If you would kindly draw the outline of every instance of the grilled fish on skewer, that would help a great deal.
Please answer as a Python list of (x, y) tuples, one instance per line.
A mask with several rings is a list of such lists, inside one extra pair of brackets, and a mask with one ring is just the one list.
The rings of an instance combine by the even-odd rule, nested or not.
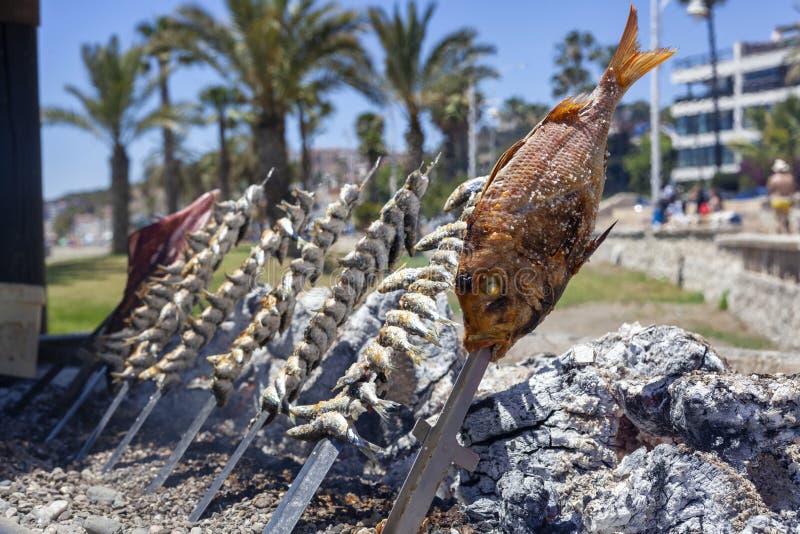
[(613, 112), (626, 90), (643, 75), (673, 55), (674, 49), (640, 52), (637, 40), (636, 10), (632, 6), (625, 30), (608, 68), (591, 94), (562, 101), (523, 139), (510, 148), (498, 161), (469, 220), (464, 249), (461, 254), (456, 290), (464, 314), (466, 350), (472, 351), (485, 347), (494, 347), (494, 359), (501, 358), (514, 342), (537, 326), (552, 309), (570, 279), (598, 246), (606, 234), (593, 241), (592, 234), (605, 179), (606, 141)]
[(181, 272), (182, 279), (173, 287), (172, 296), (161, 308), (157, 322), (153, 326), (137, 335), (137, 344), (132, 353), (125, 362), (125, 370), (115, 375), (119, 378), (131, 380), (148, 367), (156, 363), (158, 353), (189, 316), (192, 308), (198, 300), (201, 292), (210, 282), (214, 271), (223, 257), (234, 245), (242, 234), (243, 229), (249, 222), (256, 204), (263, 195), (264, 183), (249, 187), (236, 202), (236, 208), (224, 214), (221, 222), (209, 241), (208, 246), (191, 257)]
[(298, 201), (285, 210), (293, 216), (292, 222), (288, 217), (280, 218), (281, 224), (276, 224), (275, 229), (264, 230), (257, 244), (253, 246), (249, 255), (235, 272), (226, 275), (226, 281), (222, 283), (215, 293), (206, 293), (205, 298), (208, 303), (198, 318), (192, 321), (182, 334), (182, 341), (180, 345), (162, 357), (160, 361), (138, 374), (141, 380), (156, 380), (163, 386), (179, 381), (179, 373), (194, 366), (197, 354), (212, 338), (217, 328), (231, 312), (236, 302), (245, 296), (257, 279), (266, 261), (267, 256), (277, 256), (283, 242), (293, 238), (289, 235), (278, 235), (278, 228), (289, 225), (292, 229), (291, 235), (296, 235), (298, 230), (304, 226), (313, 203), (313, 195), (296, 189), (294, 194)]
[[(343, 390), (333, 398), (310, 406), (302, 406), (289, 408), (294, 416), (312, 420), (325, 412), (337, 410), (354, 424), (361, 412), (344, 410), (354, 402), (360, 401), (359, 406), (371, 408), (384, 419), (396, 403), (382, 399), (379, 390), (381, 386), (391, 383), (392, 358), (394, 353), (406, 354), (415, 362), (420, 361), (423, 350), (411, 340), (417, 335), (433, 341), (438, 333), (437, 324), (445, 324), (453, 322), (441, 315), (434, 299), (439, 294), (452, 288), (453, 275), (457, 267), (434, 253), (430, 258), (428, 266), (413, 269), (401, 268), (386, 279), (391, 283), (382, 285), (379, 290), (394, 289), (395, 284), (390, 280), (403, 281), (408, 288), (408, 292), (402, 296), (396, 308), (387, 312), (384, 324), (377, 337), (368, 345), (359, 358), (338, 381), (333, 390)], [(465, 228), (461, 224), (461, 234), (452, 230), (460, 226), (449, 222), (445, 229), (439, 227), (419, 241), (429, 245), (445, 239), (461, 241)], [(473, 191), (468, 199), (451, 200), (454, 195), (463, 195), (463, 185), (456, 190), (445, 205), (468, 208), (474, 204), (479, 194), (480, 185), (485, 182), (485, 178), (469, 181)], [(317, 436), (325, 427), (302, 424), (291, 431), (290, 436), (306, 439)], [(450, 282), (429, 280), (425, 277), (442, 279), (442, 272), (448, 273)], [(437, 248), (437, 252), (454, 252)], [(327, 437), (338, 438), (329, 433)]]
[(267, 342), (277, 333), (284, 330), (288, 325), (294, 310), (296, 295), (303, 290), (307, 280), (313, 283), (322, 272), (325, 252), (338, 238), (338, 234), (333, 234), (326, 230), (326, 221), (333, 219), (345, 221), (358, 201), (361, 190), (377, 169), (377, 163), (360, 185), (344, 185), (338, 199), (327, 207), (324, 218), (312, 222), (311, 241), (301, 241), (300, 246), (300, 257), (290, 263), (289, 270), (284, 276), (280, 284), (265, 296), (251, 323), (241, 332), (227, 353), (209, 357), (208, 359), (214, 367), (212, 390), (219, 406), (226, 404), (233, 387), (233, 383), (239, 376), (245, 365), (250, 361), (253, 351)]
[[(381, 272), (377, 270), (363, 270), (349, 266), (341, 274), (332, 292), (333, 296), (312, 319), (302, 339), (273, 381), (262, 393), (262, 409), (273, 415), (285, 410), (287, 403), (291, 402), (310, 371), (315, 367), (333, 342), (331, 331), (325, 332), (313, 326), (320, 315), (334, 318), (337, 329), (366, 294), (367, 289), (375, 284)], [(378, 220), (370, 226), (371, 231), (356, 244), (355, 250), (361, 254), (373, 256), (376, 260), (374, 264), (377, 269), (382, 263), (389, 264), (396, 262), (403, 248), (409, 241), (407, 231), (416, 232), (421, 197), (427, 189), (429, 168), (424, 171), (418, 170), (410, 174), (403, 186), (383, 207)], [(380, 260), (376, 256), (383, 256)]]

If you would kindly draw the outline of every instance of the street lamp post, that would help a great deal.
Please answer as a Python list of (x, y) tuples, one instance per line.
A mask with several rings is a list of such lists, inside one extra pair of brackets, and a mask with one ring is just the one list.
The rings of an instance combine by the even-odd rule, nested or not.
[[(651, 201), (654, 207), (658, 201), (659, 192), (661, 188), (661, 162), (660, 139), (660, 113), (659, 90), (659, 68), (656, 67), (651, 74), (650, 87), (651, 94), (650, 111), (651, 133)], [(659, 47), (659, 25), (660, 11), (659, 0), (651, 0), (651, 41), (650, 45), (651, 50), (657, 50)]]
[(687, 8), (687, 13), (697, 18), (705, 18), (708, 26), (711, 66), (711, 94), (713, 106), (712, 121), (712, 129), (715, 136), (714, 155), (715, 173), (720, 173), (722, 162), (722, 148), (720, 134), (720, 120), (718, 86), (717, 62), (718, 62), (716, 46), (715, 29), (713, 17), (713, 5), (716, 0), (691, 0)]

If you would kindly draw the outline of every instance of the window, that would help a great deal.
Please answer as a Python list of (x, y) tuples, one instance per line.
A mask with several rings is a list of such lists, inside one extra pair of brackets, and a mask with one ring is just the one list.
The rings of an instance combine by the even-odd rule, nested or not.
[(747, 93), (763, 91), (779, 88), (786, 86), (785, 82), (787, 71), (787, 66), (783, 65), (757, 71), (747, 72), (743, 74), (743, 92)]
[[(713, 132), (713, 112), (679, 117), (676, 120), (676, 130), (681, 135), (692, 135)], [(719, 127), (720, 131), (733, 130), (733, 110), (722, 110), (720, 113), (720, 123)]]
[[(715, 165), (714, 158), (715, 146), (709, 146), (696, 148), (682, 149), (677, 151), (677, 168), (688, 167), (711, 166)], [(722, 145), (722, 164), (735, 163), (735, 158), (734, 153), (726, 146)]]

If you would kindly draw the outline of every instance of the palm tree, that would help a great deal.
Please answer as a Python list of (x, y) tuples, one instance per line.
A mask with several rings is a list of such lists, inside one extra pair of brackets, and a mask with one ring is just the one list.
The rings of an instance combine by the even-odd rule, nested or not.
[(421, 118), (442, 79), (456, 72), (468, 71), (475, 66), (475, 60), (482, 55), (494, 53), (494, 47), (474, 44), (476, 32), (469, 28), (462, 28), (446, 35), (434, 45), (430, 53), (423, 58), (422, 50), (430, 22), (436, 7), (435, 3), (429, 3), (422, 13), (418, 13), (416, 4), (413, 0), (408, 3), (407, 12), (404, 16), (396, 4), (391, 17), (384, 9), (377, 7), (369, 8), (368, 15), (384, 52), (384, 82), (389, 93), (401, 104), (408, 120), (408, 129), (405, 135), (408, 151), (408, 169), (417, 167), (422, 161), (423, 156), (424, 134), (421, 123)]
[[(322, 93), (347, 84), (376, 100), (379, 96), (370, 83), (371, 64), (359, 40), (362, 24), (358, 12), (341, 8), (334, 2), (320, 4), (314, 0), (226, 0), (230, 23), (220, 21), (203, 8), (189, 5), (179, 8), (177, 18), (178, 27), (195, 40), (184, 40), (182, 44), (203, 59), (243, 93), (252, 110), (253, 150), (257, 158), (256, 172), (263, 177), (272, 166), (276, 170), (270, 182), (270, 190), (279, 197), (288, 195), (290, 179), (286, 140), (286, 116), (294, 107), (305, 86), (316, 85)], [(281, 213), (276, 211), (278, 197), (270, 202), (270, 214), (274, 217)]]
[(111, 147), (112, 154), (110, 159), (113, 220), (112, 253), (126, 253), (130, 198), (128, 144), (148, 130), (162, 124), (166, 119), (159, 109), (142, 117), (141, 107), (154, 90), (154, 86), (141, 84), (143, 50), (136, 46), (122, 52), (117, 36), (112, 36), (107, 45), (84, 45), (81, 50), (83, 63), (88, 72), (92, 88), (91, 92), (84, 92), (71, 85), (65, 86), (65, 90), (76, 98), (82, 107), (81, 111), (50, 107), (43, 110), (43, 118), (46, 124), (69, 124), (93, 134)]
[[(469, 104), (468, 87), (477, 85), (481, 80), (500, 76), (494, 68), (476, 62), (480, 57), (495, 53), (494, 46), (474, 44), (475, 31), (467, 30), (472, 33), (471, 41), (453, 50), (448, 67), (443, 71), (446, 73), (433, 82), (429, 92), (428, 106), (433, 124), (443, 133), (443, 152), (445, 176), (449, 179), (455, 179), (458, 172), (464, 172), (467, 166), (468, 154)], [(479, 104), (483, 97), (477, 92), (476, 100)]]
[[(385, 124), (383, 116), (377, 114), (372, 112), (364, 112), (357, 116), (355, 127), (359, 143), (359, 152), (366, 160), (368, 166), (374, 165), (378, 158), (384, 156), (387, 152), (384, 137)], [(378, 202), (378, 190), (377, 179), (372, 179), (367, 184), (367, 190), (366, 194), (368, 202)]]
[(227, 129), (235, 125), (241, 114), (237, 112), (236, 108), (244, 99), (243, 95), (236, 89), (220, 85), (206, 87), (199, 95), (200, 102), (212, 112), (204, 118), (204, 122), (213, 122), (217, 125), (219, 146), (218, 165), (218, 181), (222, 198), (227, 199), (231, 198), (230, 183), (229, 177), (230, 173), (230, 157), (227, 138)]
[(313, 190), (312, 168), (310, 146), (313, 139), (321, 130), (322, 122), (334, 112), (333, 104), (329, 101), (322, 98), (318, 87), (312, 85), (303, 87), (295, 103), (297, 115), (301, 146), (300, 181), (308, 191)]
[[(162, 16), (157, 18), (152, 22), (142, 22), (137, 27), (137, 31), (145, 40), (143, 50), (147, 60), (147, 66), (152, 60), (156, 65), (156, 79), (159, 89), (162, 110), (166, 115), (173, 111), (169, 90), (168, 79), (178, 64), (186, 64), (192, 62), (192, 57), (184, 53), (176, 53), (175, 46), (175, 35), (172, 29), (173, 23), (168, 17)], [(175, 156), (176, 148), (176, 137), (172, 127), (166, 124), (162, 128), (164, 166), (163, 164), (167, 211), (172, 213), (178, 210), (179, 174), (179, 162)]]
[(598, 44), (594, 36), (589, 32), (582, 32), (574, 29), (566, 35), (563, 41), (556, 45), (556, 51), (555, 62), (559, 70), (551, 77), (552, 93), (554, 97), (562, 97), (566, 95), (589, 92), (595, 87), (592, 74), (588, 67), (587, 63), (599, 63), (610, 59), (608, 48)]

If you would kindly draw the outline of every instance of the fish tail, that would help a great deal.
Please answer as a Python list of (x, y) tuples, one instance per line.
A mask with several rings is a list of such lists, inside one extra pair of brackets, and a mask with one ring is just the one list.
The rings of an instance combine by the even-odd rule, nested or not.
[(637, 9), (631, 5), (627, 23), (617, 48), (603, 78), (610, 76), (614, 78), (616, 82), (624, 91), (648, 72), (659, 65), (673, 55), (677, 50), (665, 48), (641, 52), (638, 37)]

